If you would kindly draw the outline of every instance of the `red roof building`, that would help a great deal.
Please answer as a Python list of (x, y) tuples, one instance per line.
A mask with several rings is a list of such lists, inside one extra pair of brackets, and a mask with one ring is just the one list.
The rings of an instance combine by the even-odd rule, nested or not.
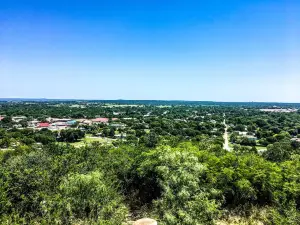
[(0, 121), (3, 119), (5, 118), (0, 116)]
[(39, 123), (38, 126), (40, 128), (47, 128), (51, 125), (48, 123)]

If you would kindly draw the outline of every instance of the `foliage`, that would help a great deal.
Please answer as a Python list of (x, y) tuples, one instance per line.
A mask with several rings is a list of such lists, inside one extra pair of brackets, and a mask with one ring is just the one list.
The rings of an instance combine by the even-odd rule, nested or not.
[(100, 224), (120, 224), (126, 219), (127, 211), (126, 206), (122, 203), (122, 199), (110, 184), (109, 186), (104, 179), (104, 175), (100, 171), (95, 171), (87, 174), (75, 174), (69, 176), (63, 180), (59, 188), (61, 194), (60, 198), (64, 200), (59, 204), (63, 212), (59, 212), (63, 218), (63, 221), (69, 221), (73, 219), (84, 219), (88, 218), (92, 221), (96, 221)]
[[(0, 124), (0, 224), (118, 224), (144, 216), (151, 216), (158, 220), (159, 224), (174, 225), (214, 224), (218, 222), (236, 220), (238, 224), (253, 224), (260, 222), (264, 224), (299, 224), (300, 194), (300, 145), (296, 137), (300, 135), (300, 112), (286, 113), (268, 113), (260, 111), (258, 107), (273, 107), (263, 103), (248, 104), (224, 103), (203, 106), (197, 102), (176, 104), (167, 101), (164, 106), (159, 106), (160, 102), (155, 101), (136, 106), (105, 102), (77, 102), (74, 108), (74, 102), (55, 102), (31, 104), (15, 103), (0, 103), (0, 114), (5, 115)], [(26, 128), (26, 122), (35, 119), (46, 121), (49, 117), (82, 118), (108, 117), (109, 123), (85, 125), (75, 123), (73, 128), (54, 132), (47, 129), (34, 129)], [(228, 127), (232, 151), (223, 150), (224, 118)], [(113, 144), (84, 143), (83, 139), (87, 133), (92, 138), (102, 138), (109, 141)], [(18, 122), (14, 117), (21, 115), (28, 117)], [(118, 116), (118, 122), (121, 126), (113, 123), (114, 116)], [(118, 135), (122, 136), (122, 140), (111, 140)]]
[(155, 208), (154, 213), (159, 217), (163, 224), (181, 224), (185, 225), (200, 224), (211, 224), (218, 215), (218, 205), (215, 201), (211, 199), (216, 192), (217, 191), (212, 189), (208, 190), (203, 183), (203, 177), (206, 170), (206, 167), (200, 164), (196, 155), (193, 149), (172, 149), (168, 147), (162, 147), (143, 154), (143, 161), (138, 169), (142, 181), (149, 185), (158, 189), (160, 193), (153, 193), (153, 196), (157, 196), (153, 203)]

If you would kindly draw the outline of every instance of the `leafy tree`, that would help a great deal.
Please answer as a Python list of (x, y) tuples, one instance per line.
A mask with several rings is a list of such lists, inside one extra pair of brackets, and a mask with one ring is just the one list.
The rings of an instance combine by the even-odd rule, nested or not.
[(86, 174), (79, 174), (69, 175), (62, 183), (59, 188), (61, 193), (61, 197), (63, 200), (61, 203), (61, 216), (63, 217), (63, 221), (69, 221), (73, 217), (77, 219), (83, 219), (88, 218), (101, 224), (121, 224), (126, 219), (127, 211), (126, 207), (122, 202), (122, 198), (118, 194), (114, 188), (106, 181), (103, 174), (98, 171), (97, 171)]
[(215, 201), (210, 199), (217, 192), (213, 189), (207, 190), (202, 182), (202, 178), (206, 172), (206, 167), (200, 164), (193, 150), (172, 149), (168, 147), (162, 147), (142, 154), (143, 161), (138, 169), (142, 182), (146, 182), (148, 189), (155, 191), (152, 196), (154, 197), (153, 202), (155, 206), (155, 213), (160, 219), (161, 217), (162, 224), (181, 224), (185, 225), (190, 224), (213, 224), (214, 219), (217, 218), (218, 212), (218, 205)]
[(0, 140), (0, 147), (3, 148), (7, 148), (11, 145), (11, 141), (9, 137), (5, 137), (1, 139)]
[(7, 124), (12, 123), (12, 117), (8, 116), (4, 117), (1, 121), (2, 123)]
[(61, 141), (68, 142), (72, 142), (70, 143), (74, 142), (78, 141), (78, 140), (83, 138), (85, 135), (86, 134), (82, 131), (78, 129), (68, 129), (66, 130), (62, 130), (59, 135), (59, 138), (57, 138)]
[(290, 159), (290, 158), (292, 151), (291, 146), (289, 142), (276, 142), (276, 143), (269, 145), (268, 144), (267, 150), (268, 151), (264, 152), (264, 157), (268, 160), (276, 162), (281, 162)]
[(148, 134), (145, 136), (144, 137), (144, 141), (146, 146), (150, 148), (152, 148), (156, 147), (156, 146), (158, 143), (158, 139), (157, 135), (153, 132), (150, 132), (150, 134)]

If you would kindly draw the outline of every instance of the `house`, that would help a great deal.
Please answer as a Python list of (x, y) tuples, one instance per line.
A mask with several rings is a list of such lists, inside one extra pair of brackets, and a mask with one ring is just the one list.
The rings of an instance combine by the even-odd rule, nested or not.
[(49, 123), (38, 123), (38, 128), (47, 128), (51, 125)]
[(0, 116), (0, 121), (3, 119), (5, 118)]

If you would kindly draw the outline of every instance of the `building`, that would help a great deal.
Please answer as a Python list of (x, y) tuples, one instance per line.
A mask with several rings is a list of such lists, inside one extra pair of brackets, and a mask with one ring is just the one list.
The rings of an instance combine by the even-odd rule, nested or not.
[(91, 120), (93, 121), (91, 122), (96, 123), (108, 123), (109, 119), (107, 118), (96, 118)]
[(53, 123), (54, 122), (67, 122), (71, 120), (72, 119), (64, 118), (49, 118), (48, 121)]
[(67, 123), (65, 122), (56, 122), (52, 124), (56, 126), (61, 126), (66, 127), (67, 125)]
[(16, 124), (12, 126), (15, 128), (22, 128), (22, 125), (20, 124)]
[(256, 141), (257, 139), (258, 138), (252, 135), (247, 135), (244, 137), (248, 138), (249, 141)]
[(39, 122), (38, 120), (33, 120), (28, 122), (28, 127), (34, 127), (32, 128), (36, 127)]
[(76, 120), (70, 120), (66, 122), (66, 125), (69, 126), (75, 125), (77, 122)]
[(38, 123), (38, 128), (47, 128), (51, 125), (49, 123)]
[(275, 108), (269, 109), (260, 109), (260, 111), (264, 112), (268, 112), (283, 113), (287, 113), (296, 112), (299, 110), (295, 109), (290, 109), (292, 108), (284, 109), (275, 107), (277, 108), (273, 109)]
[(67, 127), (67, 122), (57, 122), (51, 125), (54, 126), (55, 126), (57, 130), (60, 130), (68, 128)]
[(76, 121), (80, 124), (87, 125), (91, 125), (92, 123), (92, 121), (87, 119), (77, 119)]
[(12, 120), (15, 122), (19, 122), (28, 118), (25, 116), (14, 116), (16, 117), (12, 117)]
[[(97, 118), (90, 120), (94, 123), (108, 123), (109, 122), (109, 118)], [(114, 121), (118, 120), (118, 118), (113, 118), (110, 120)]]

